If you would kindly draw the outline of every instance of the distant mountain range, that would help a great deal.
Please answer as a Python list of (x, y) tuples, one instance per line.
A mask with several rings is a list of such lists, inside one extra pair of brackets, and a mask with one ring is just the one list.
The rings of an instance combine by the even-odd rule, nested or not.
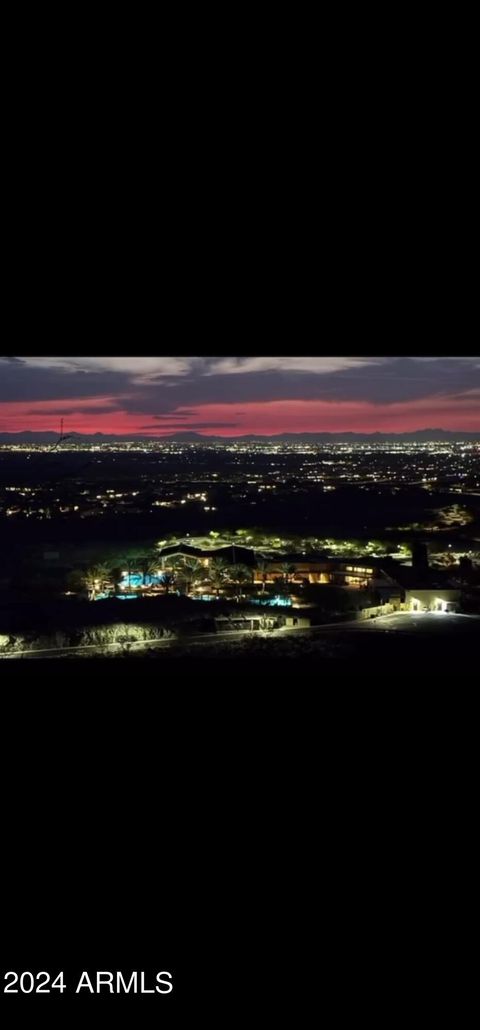
[[(439, 442), (480, 441), (480, 432), (467, 432), (438, 429), (426, 429), (407, 433), (381, 433), (361, 434), (349, 432), (337, 433), (283, 433), (275, 435), (247, 435), (235, 437), (206, 436), (195, 432), (180, 432), (161, 437), (149, 435), (122, 435), (67, 433), (65, 438), (82, 443), (115, 443), (129, 440), (143, 442), (162, 439), (169, 442), (189, 442), (203, 444), (207, 443), (250, 442), (334, 443), (349, 442)], [(0, 433), (0, 444), (30, 443), (45, 444), (53, 444), (59, 440), (59, 434), (54, 432), (23, 431), (14, 433)]]

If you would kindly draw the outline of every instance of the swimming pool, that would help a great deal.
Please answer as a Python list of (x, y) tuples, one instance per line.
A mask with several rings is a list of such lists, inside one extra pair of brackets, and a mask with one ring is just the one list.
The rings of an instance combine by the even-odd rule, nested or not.
[[(138, 597), (138, 594), (131, 594), (122, 593), (114, 595), (116, 599), (134, 599)], [(95, 595), (95, 600), (102, 600), (112, 598), (113, 595), (105, 592)]]
[(132, 573), (130, 576), (124, 572), (120, 581), (120, 585), (122, 589), (139, 588), (144, 585), (146, 586), (159, 585), (163, 582), (163, 573), (147, 575), (146, 574), (145, 579), (141, 573)]

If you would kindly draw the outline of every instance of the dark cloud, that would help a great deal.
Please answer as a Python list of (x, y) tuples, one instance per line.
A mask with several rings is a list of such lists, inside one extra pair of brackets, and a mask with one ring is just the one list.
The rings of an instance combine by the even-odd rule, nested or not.
[[(171, 429), (175, 431), (182, 430), (196, 431), (202, 429), (232, 428), (238, 426), (238, 422), (231, 422), (218, 421), (214, 422), (175, 422), (170, 426), (166, 425), (164, 429)], [(140, 426), (140, 431), (153, 430), (158, 430), (159, 428), (158, 424)]]
[[(310, 371), (282, 370), (280, 357), (276, 370), (232, 371), (232, 367), (245, 368), (245, 359), (228, 359), (230, 372), (210, 372), (219, 366), (219, 358), (190, 359), (186, 374), (158, 378), (153, 382), (140, 382), (131, 372), (112, 369), (85, 371), (77, 367), (69, 369), (51, 367), (35, 367), (18, 358), (0, 358), (0, 401), (33, 402), (59, 400), (58, 414), (69, 414), (68, 400), (113, 396), (117, 408), (159, 421), (194, 416), (194, 408), (202, 404), (260, 402), (290, 400), (315, 400), (364, 401), (379, 404), (414, 401), (433, 396), (461, 396), (467, 391), (480, 388), (480, 359), (440, 358), (428, 360), (392, 357), (376, 363), (367, 363), (320, 374)], [(89, 413), (112, 410), (94, 406)]]
[(127, 410), (151, 414), (153, 408), (162, 407), (164, 416), (179, 407), (219, 403), (267, 402), (274, 400), (315, 400), (364, 401), (376, 404), (387, 404), (417, 400), (436, 395), (462, 394), (466, 391), (480, 386), (480, 369), (465, 361), (440, 358), (436, 361), (422, 363), (410, 358), (396, 358), (380, 366), (367, 366), (318, 375), (307, 372), (290, 372), (270, 371), (221, 375), (212, 375), (186, 379), (171, 387), (160, 385), (148, 388), (140, 387), (138, 393), (126, 399), (123, 404)]
[(153, 419), (162, 420), (183, 419), (189, 416), (195, 416), (196, 412), (193, 410), (184, 409), (183, 406), (181, 413), (174, 413), (174, 412), (166, 414), (152, 414)]
[(113, 372), (84, 372), (80, 370), (71, 371), (57, 370), (50, 368), (45, 369), (30, 367), (21, 361), (19, 365), (3, 360), (0, 369), (0, 402), (18, 401), (23, 402), (77, 399), (99, 396), (119, 395), (126, 391), (132, 392), (131, 378), (127, 373)]

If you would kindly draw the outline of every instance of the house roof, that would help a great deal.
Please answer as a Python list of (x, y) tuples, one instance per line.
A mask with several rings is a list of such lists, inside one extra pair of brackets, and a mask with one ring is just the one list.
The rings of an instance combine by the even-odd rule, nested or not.
[(225, 561), (231, 564), (236, 564), (255, 565), (255, 555), (252, 549), (234, 545), (205, 549), (181, 543), (183, 544), (173, 545), (163, 548), (159, 553), (160, 557), (167, 557), (177, 555), (200, 558), (217, 558)]
[(451, 581), (449, 574), (437, 569), (433, 570), (431, 569), (419, 570), (409, 566), (400, 565), (393, 571), (389, 570), (393, 579), (405, 589), (417, 589), (421, 590), (442, 589), (455, 589), (454, 585)]
[(158, 552), (161, 557), (173, 556), (179, 554), (189, 556), (199, 557), (206, 554), (201, 548), (183, 544), (176, 545), (171, 545), (163, 548)]

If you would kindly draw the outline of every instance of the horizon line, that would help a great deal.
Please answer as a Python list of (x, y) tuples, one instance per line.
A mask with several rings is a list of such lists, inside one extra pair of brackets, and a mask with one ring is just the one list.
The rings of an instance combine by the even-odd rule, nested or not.
[[(213, 432), (192, 430), (182, 430), (159, 434), (146, 432), (129, 433), (73, 431), (64, 433), (64, 437), (105, 437), (109, 436), (121, 439), (168, 439), (181, 436), (194, 436), (200, 439), (212, 437), (222, 440), (232, 440), (255, 436), (267, 439), (273, 439), (283, 436), (318, 436), (322, 435), (331, 437), (339, 435), (364, 436), (408, 436), (420, 433), (424, 434), (429, 432), (434, 433), (476, 435), (480, 435), (480, 429), (463, 429), (435, 427), (427, 426), (409, 430), (385, 430), (363, 431), (346, 429), (328, 430), (304, 430), (294, 431), (286, 429), (277, 433), (250, 432), (238, 434), (220, 434)], [(0, 436), (16, 437), (27, 434), (31, 436), (49, 434), (58, 436), (58, 430), (54, 429), (22, 430), (0, 430)]]

